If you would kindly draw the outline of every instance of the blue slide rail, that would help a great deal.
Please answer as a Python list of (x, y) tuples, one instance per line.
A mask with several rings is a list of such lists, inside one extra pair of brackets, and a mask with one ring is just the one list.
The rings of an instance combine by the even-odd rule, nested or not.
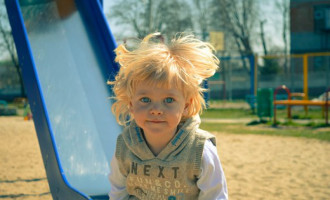
[(118, 66), (114, 61), (115, 55), (113, 51), (116, 47), (116, 43), (108, 26), (99, 1), (89, 0), (5, 0), (7, 10), (18, 55), (24, 83), (31, 109), (48, 181), (53, 199), (108, 199), (107, 194), (110, 189), (110, 185), (107, 179), (109, 171), (109, 163), (114, 152), (117, 135), (121, 132), (121, 128), (117, 123), (111, 112), (111, 88), (106, 85), (106, 81), (113, 79), (118, 70)]

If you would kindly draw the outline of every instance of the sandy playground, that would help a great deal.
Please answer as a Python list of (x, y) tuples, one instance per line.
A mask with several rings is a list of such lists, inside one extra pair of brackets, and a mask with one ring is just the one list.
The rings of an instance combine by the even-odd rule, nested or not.
[[(297, 200), (323, 200), (330, 199), (330, 143), (311, 139), (306, 139), (286, 137), (251, 135), (237, 135), (222, 133), (214, 133), (217, 137), (220, 156), (226, 174), (229, 190), (230, 200), (259, 200), (263, 199), (268, 200), (288, 199)], [(0, 117), (0, 200), (5, 199), (31, 200), (52, 199), (50, 193), (42, 161), (34, 126), (32, 121), (24, 121), (22, 117)]]

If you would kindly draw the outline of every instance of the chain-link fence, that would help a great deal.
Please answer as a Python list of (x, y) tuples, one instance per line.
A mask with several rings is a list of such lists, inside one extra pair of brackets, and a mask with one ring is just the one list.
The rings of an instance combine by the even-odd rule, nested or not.
[[(257, 57), (253, 56), (237, 57), (220, 57), (220, 68), (214, 76), (209, 79), (209, 86), (210, 90), (209, 95), (210, 99), (224, 99), (228, 100), (237, 99), (246, 99), (247, 95), (251, 95), (259, 88), (275, 88), (281, 85), (285, 85), (289, 88), (291, 92), (304, 93), (304, 85), (307, 85), (308, 92), (307, 96), (311, 99), (319, 96), (327, 90), (330, 86), (330, 53), (324, 53), (322, 54), (309, 54), (285, 56), (261, 56)], [(20, 95), (20, 85), (18, 76), (14, 67), (4, 63), (0, 68), (0, 99), (9, 99)], [(307, 70), (304, 76), (304, 69)], [(252, 73), (251, 71), (252, 64)]]
[(230, 100), (234, 99), (243, 98), (248, 94), (251, 93), (251, 79), (251, 75), (250, 66), (254, 64), (254, 57), (248, 56), (239, 56), (235, 57), (220, 57), (220, 67), (214, 76), (209, 79), (210, 99), (226, 99)]
[(317, 97), (324, 93), (329, 86), (330, 88), (330, 53), (312, 53), (308, 54), (285, 56), (268, 56), (260, 57), (260, 62), (258, 62), (258, 66), (257, 77), (257, 88), (275, 88), (281, 85), (285, 85), (289, 88), (291, 92), (301, 93), (305, 94), (306, 98), (312, 98)]
[(6, 100), (10, 101), (17, 97), (21, 97), (21, 87), (19, 79), (19, 76), (16, 69), (15, 68), (11, 63), (1, 63), (0, 66), (0, 100)]
[[(326, 53), (315, 53), (296, 55), (278, 55), (256, 56), (234, 57), (220, 57), (221, 62), (220, 69), (213, 77), (209, 79), (210, 95), (210, 99), (225, 99), (229, 100), (236, 99), (245, 99), (247, 95), (256, 94), (257, 88), (275, 88), (281, 85), (285, 85), (293, 92), (300, 93), (304, 93), (309, 99), (317, 97), (326, 91), (326, 89), (330, 87), (330, 52)], [(253, 62), (251, 58), (254, 58)]]

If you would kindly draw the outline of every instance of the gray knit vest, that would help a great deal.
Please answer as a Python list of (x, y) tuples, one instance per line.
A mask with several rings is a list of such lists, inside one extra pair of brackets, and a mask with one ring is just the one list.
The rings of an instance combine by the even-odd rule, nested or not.
[(205, 141), (209, 138), (215, 146), (215, 137), (209, 133), (198, 128), (200, 122), (199, 115), (187, 120), (182, 124), (174, 137), (158, 156), (154, 156), (148, 147), (144, 139), (142, 131), (133, 120), (129, 126), (125, 128), (122, 134), (118, 136), (116, 150), (115, 154), (119, 164), (120, 171), (126, 178), (126, 187), (131, 199), (152, 200), (160, 200), (197, 199), (199, 194), (199, 190), (196, 183), (201, 173), (201, 166), (203, 150)]

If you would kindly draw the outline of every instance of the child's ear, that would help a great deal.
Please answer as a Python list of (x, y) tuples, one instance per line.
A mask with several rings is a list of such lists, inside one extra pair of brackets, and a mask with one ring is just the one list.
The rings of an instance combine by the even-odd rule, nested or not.
[(189, 107), (191, 106), (192, 100), (193, 99), (189, 99), (186, 103), (184, 108), (183, 115), (186, 116), (187, 116), (189, 111)]

